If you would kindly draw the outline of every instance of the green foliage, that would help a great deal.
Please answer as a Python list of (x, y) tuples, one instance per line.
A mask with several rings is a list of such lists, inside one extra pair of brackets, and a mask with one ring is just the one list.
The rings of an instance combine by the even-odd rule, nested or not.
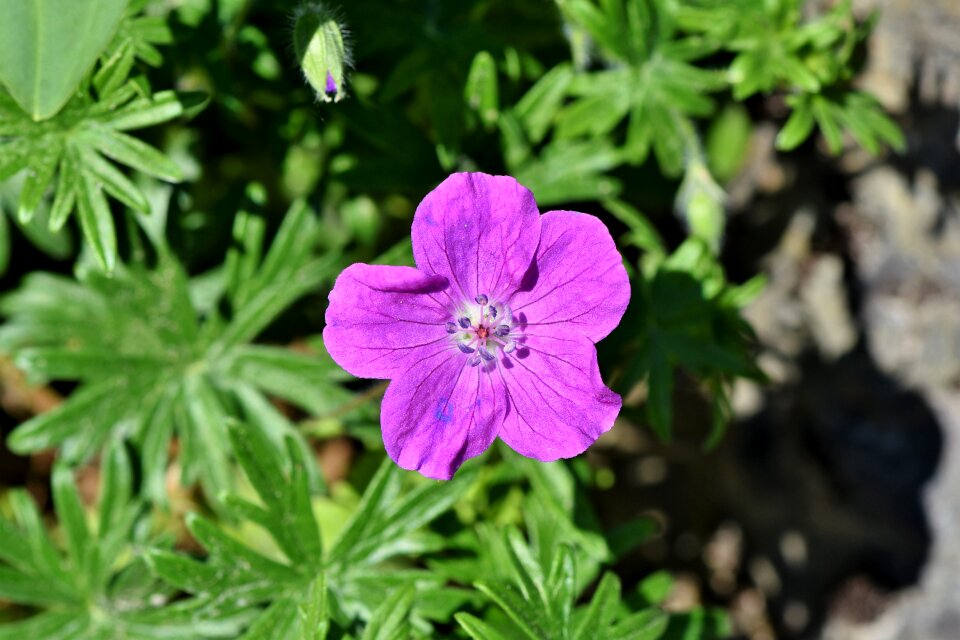
[[(757, 119), (775, 121), (780, 151), (796, 150), (818, 131), (831, 155), (853, 141), (874, 154), (903, 147), (903, 136), (873, 97), (852, 88), (873, 22), (857, 23), (847, 0), (816, 16), (795, 0), (469, 0), (464, 2), (352, 0), (295, 30), (296, 17), (317, 16), (316, 6), (234, 0), (18, 0), (6, 7), (0, 35), (0, 271), (11, 284), (0, 298), (0, 348), (35, 384), (52, 385), (64, 402), (17, 424), (7, 442), (21, 456), (57, 449), (51, 484), (55, 513), (45, 513), (20, 489), (0, 491), (1, 638), (104, 639), (112, 638), (377, 639), (401, 638), (702, 640), (730, 635), (724, 613), (704, 608), (669, 614), (662, 608), (674, 585), (667, 572), (637, 577), (620, 560), (658, 531), (653, 519), (639, 517), (611, 530), (594, 512), (587, 460), (547, 464), (520, 458), (503, 446), (466, 465), (450, 483), (428, 482), (383, 460), (376, 406), (385, 386), (352, 380), (327, 357), (321, 340), (324, 292), (348, 263), (414, 264), (408, 230), (417, 201), (451, 170), (509, 173), (533, 190), (541, 207), (583, 210), (601, 216), (614, 234), (631, 277), (632, 304), (621, 326), (598, 346), (604, 379), (628, 399), (621, 421), (647, 424), (664, 440), (674, 433), (676, 387), (702, 392), (714, 415), (698, 427), (708, 447), (720, 441), (730, 417), (730, 390), (737, 377), (761, 378), (743, 308), (763, 286), (762, 277), (732, 284), (719, 260), (727, 231), (725, 186), (741, 172)], [(97, 505), (86, 505), (72, 469), (98, 461), (101, 487)], [(184, 498), (197, 485), (204, 497), (178, 533)], [(354, 26), (352, 60), (342, 25)], [(351, 61), (350, 99), (340, 101)], [(74, 211), (84, 243), (68, 223)], [(328, 70), (338, 89), (326, 95)]]
[(0, 625), (0, 638), (60, 638), (76, 640), (96, 640), (121, 637), (133, 640), (155, 640), (174, 637), (186, 640), (234, 635), (244, 622), (244, 614), (222, 616), (215, 621), (204, 618), (192, 603), (171, 602), (176, 592), (150, 574), (139, 548), (162, 541), (150, 536), (149, 529), (142, 527), (144, 512), (142, 501), (135, 496), (130, 463), (122, 447), (116, 442), (106, 450), (100, 472), (99, 503), (95, 514), (89, 514), (81, 501), (71, 471), (60, 463), (54, 469), (52, 483), (62, 551), (46, 532), (39, 512), (28, 494), (18, 490), (7, 494), (7, 504), (14, 520), (0, 519), (0, 598), (41, 612), (16, 622)]
[(386, 459), (369, 484), (354, 514), (328, 546), (323, 544), (311, 502), (309, 461), (292, 438), (287, 440), (286, 455), (278, 454), (258, 430), (234, 425), (229, 433), (237, 459), (254, 489), (259, 503), (232, 494), (226, 500), (227, 513), (239, 520), (246, 520), (265, 530), (274, 545), (272, 554), (243, 544), (212, 521), (196, 516), (187, 520), (191, 532), (211, 555), (203, 563), (168, 551), (154, 550), (149, 561), (161, 577), (194, 596), (193, 604), (211, 618), (251, 606), (265, 605), (243, 638), (313, 637), (318, 627), (348, 629), (367, 624), (363, 638), (406, 637), (411, 619), (421, 628), (429, 628), (428, 619), (468, 598), (446, 587), (438, 576), (397, 563), (400, 558), (437, 549), (443, 542), (434, 535), (426, 535), (419, 530), (449, 509), (476, 477), (476, 467), (447, 483), (425, 483), (401, 495), (401, 471)]
[[(59, 86), (51, 99), (42, 85), (24, 87), (4, 81), (10, 93), (0, 90), (0, 181), (24, 170), (27, 174), (21, 188), (17, 212), (18, 220), (25, 225), (33, 218), (51, 185), (56, 191), (46, 225), (54, 233), (63, 227), (72, 212), (76, 211), (83, 234), (103, 268), (112, 271), (117, 259), (116, 230), (107, 195), (135, 210), (146, 213), (149, 205), (140, 189), (113, 162), (174, 183), (183, 177), (179, 166), (156, 149), (125, 132), (162, 124), (197, 109), (203, 102), (194, 94), (171, 91), (151, 92), (143, 77), (129, 79), (137, 55), (156, 65), (163, 61), (153, 44), (167, 42), (170, 33), (154, 19), (132, 16), (105, 52), (98, 69), (78, 90), (79, 76), (65, 91)], [(110, 10), (91, 4), (65, 11), (58, 4), (78, 7), (76, 3), (47, 1), (34, 4), (40, 21), (49, 20), (55, 23), (36, 27), (44, 36), (39, 47), (23, 45), (38, 58), (25, 66), (36, 71), (36, 79), (67, 78), (59, 69), (42, 67), (60, 59), (72, 65), (80, 56), (92, 58), (80, 71), (85, 71), (110, 40), (116, 24), (107, 29), (107, 22), (82, 33), (87, 37), (104, 39), (104, 43), (59, 33), (88, 22), (73, 14), (77, 11), (86, 11), (97, 20), (108, 19), (115, 4), (123, 12), (126, 2), (112, 2)], [(55, 38), (62, 43), (77, 43), (84, 51), (47, 51), (44, 47), (60, 47)], [(28, 90), (42, 102), (24, 104), (20, 90)]]
[(261, 259), (262, 221), (247, 213), (237, 218), (237, 248), (230, 251), (225, 268), (217, 277), (229, 311), (227, 318), (217, 311), (217, 295), (200, 310), (192, 299), (199, 281), (191, 282), (160, 236), (155, 236), (156, 265), (150, 269), (142, 259), (118, 267), (112, 277), (92, 269), (81, 271), (77, 280), (40, 272), (29, 275), (22, 288), (1, 300), (0, 310), (11, 319), (0, 331), (0, 344), (12, 353), (17, 364), (37, 380), (76, 380), (83, 384), (64, 404), (19, 426), (8, 441), (15, 450), (26, 453), (60, 445), (67, 460), (89, 460), (114, 434), (131, 438), (141, 454), (148, 494), (161, 501), (170, 438), (178, 436), (184, 483), (199, 481), (212, 501), (232, 484), (224, 419), (230, 415), (243, 415), (270, 434), (275, 447), (294, 427), (266, 400), (265, 393), (318, 413), (344, 398), (334, 383), (344, 375), (330, 360), (295, 353), (283, 348), (247, 344), (292, 303), (336, 272), (336, 258), (311, 255), (320, 229), (307, 206), (299, 202), (287, 214), (269, 250)]
[(786, 89), (790, 94), (787, 103), (794, 111), (777, 138), (777, 147), (783, 150), (796, 148), (811, 135), (815, 122), (826, 139), (831, 153), (839, 153), (843, 148), (842, 133), (847, 130), (860, 145), (874, 155), (881, 151), (881, 141), (901, 151), (905, 145), (902, 133), (871, 98), (850, 88), (854, 55), (871, 31), (873, 20), (859, 26), (855, 23), (851, 0), (843, 0), (821, 17), (807, 21), (802, 18), (802, 0), (778, 0), (772, 3), (753, 0), (693, 0), (678, 4), (677, 17), (678, 24), (694, 33), (702, 34), (706, 40), (735, 54), (727, 74), (735, 99), (742, 100), (759, 92), (767, 93)]
[(4, 18), (0, 23), (0, 39), (4, 44), (0, 57), (0, 81), (23, 110), (34, 120), (43, 120), (52, 116), (63, 107), (111, 39), (124, 13), (128, 0), (113, 0), (79, 3), (68, 0), (36, 0), (29, 2), (11, 2), (4, 5)]
[(456, 619), (474, 640), (499, 640), (504, 638), (594, 640), (634, 639), (655, 640), (661, 637), (668, 623), (668, 615), (655, 609), (647, 609), (632, 613), (622, 611), (620, 599), (621, 583), (613, 573), (604, 574), (591, 600), (581, 607), (574, 608), (578, 595), (574, 555), (570, 547), (563, 545), (556, 550), (548, 567), (542, 566), (534, 551), (525, 543), (517, 530), (507, 529), (500, 544), (506, 553), (511, 580), (494, 583), (482, 581), (476, 585), (506, 616), (506, 620), (496, 623), (486, 622), (467, 613), (457, 614)]
[(679, 372), (691, 374), (705, 386), (713, 406), (713, 425), (705, 444), (712, 446), (721, 438), (730, 417), (729, 384), (738, 377), (763, 379), (763, 375), (752, 359), (753, 331), (740, 315), (740, 310), (762, 290), (764, 279), (758, 276), (741, 285), (730, 285), (709, 246), (700, 238), (691, 237), (670, 255), (653, 227), (640, 212), (624, 202), (608, 201), (606, 207), (631, 229), (624, 241), (646, 251), (639, 267), (641, 278), (635, 284), (631, 306), (624, 321), (634, 328), (632, 336), (623, 338), (622, 348), (630, 349), (632, 356), (623, 384), (626, 389), (646, 376), (648, 398), (645, 408), (646, 418), (661, 439), (669, 439), (673, 417), (674, 382)]
[(662, 170), (668, 175), (677, 175), (684, 169), (684, 157), (694, 133), (693, 117), (710, 115), (715, 105), (707, 94), (725, 88), (725, 80), (718, 71), (699, 67), (694, 63), (715, 51), (714, 47), (700, 39), (688, 37), (679, 32), (667, 4), (643, 1), (619, 2), (602, 2), (599, 6), (588, 0), (557, 0), (561, 10), (572, 23), (585, 30), (596, 43), (605, 60), (617, 65), (612, 68), (578, 74), (566, 90), (575, 100), (558, 112), (555, 122), (555, 135), (561, 139), (586, 135), (599, 136), (609, 134), (625, 118), (629, 118), (622, 152), (626, 160), (634, 164), (642, 163), (652, 148)]

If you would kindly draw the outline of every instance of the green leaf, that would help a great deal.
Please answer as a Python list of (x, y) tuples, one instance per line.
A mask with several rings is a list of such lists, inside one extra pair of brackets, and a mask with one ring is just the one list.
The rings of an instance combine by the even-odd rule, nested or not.
[(776, 147), (781, 150), (788, 151), (796, 148), (808, 138), (814, 127), (814, 119), (812, 110), (808, 101), (802, 101), (794, 107), (790, 117), (776, 138)]
[[(109, 381), (85, 387), (73, 393), (69, 402), (62, 404), (19, 425), (8, 438), (8, 445), (17, 453), (28, 453), (56, 446), (72, 435), (82, 433), (95, 447), (104, 440), (109, 429), (113, 427), (112, 421), (118, 419), (125, 408), (107, 400), (118, 390), (115, 382)], [(105, 406), (111, 408), (105, 413), (100, 410)]]
[(0, 181), (3, 181), (29, 166), (32, 147), (27, 141), (21, 138), (16, 139), (0, 144)]
[(266, 507), (259, 518), (292, 562), (301, 566), (319, 566), (322, 559), (322, 546), (319, 531), (312, 509), (306, 471), (307, 463), (299, 446), (290, 439), (287, 440), (286, 452), (291, 462), (289, 474), (284, 472), (281, 454), (259, 429), (233, 423), (228, 430), (234, 452), (245, 473)]
[(622, 29), (623, 24), (617, 22), (606, 15), (595, 5), (587, 0), (563, 0), (559, 3), (564, 13), (574, 22), (583, 27), (598, 44), (605, 49), (613, 57), (622, 59), (628, 56), (627, 46)]
[(53, 178), (56, 169), (62, 155), (62, 145), (59, 140), (55, 144), (51, 144), (36, 151), (31, 158), (30, 169), (22, 187), (17, 215), (19, 221), (24, 224), (31, 220)]
[(146, 558), (155, 573), (169, 583), (188, 592), (195, 593), (214, 588), (224, 578), (218, 568), (182, 555), (168, 551), (157, 549), (150, 549)]
[(45, 606), (76, 602), (77, 596), (65, 589), (54, 579), (36, 575), (26, 575), (0, 565), (0, 598), (28, 605)]
[(546, 584), (546, 593), (554, 624), (559, 628), (565, 629), (570, 628), (573, 605), (576, 595), (576, 582), (574, 558), (570, 545), (562, 544), (556, 550)]
[(35, 120), (43, 120), (56, 114), (68, 100), (112, 37), (126, 9), (127, 0), (99, 0), (95, 2), (77, 2), (73, 0), (16, 0), (4, 3), (4, 15), (0, 25), (0, 42), (5, 43), (0, 52), (0, 80), (20, 106)]
[(116, 48), (94, 76), (93, 84), (100, 96), (106, 96), (121, 88), (127, 79), (135, 61), (135, 51), (131, 43), (124, 42)]
[(467, 79), (464, 98), (468, 106), (476, 112), (484, 124), (489, 127), (495, 124), (499, 116), (499, 104), (496, 63), (492, 55), (487, 51), (480, 51), (473, 59)]
[(405, 640), (410, 637), (410, 627), (409, 618), (416, 591), (411, 586), (394, 591), (375, 612), (371, 621), (367, 626), (361, 640)]
[(50, 610), (23, 620), (5, 623), (0, 626), (0, 640), (16, 640), (48, 638), (52, 640), (82, 638), (88, 633), (91, 622), (86, 611), (71, 610), (65, 611)]
[(512, 640), (487, 623), (467, 613), (457, 613), (453, 616), (467, 634), (475, 640)]
[(609, 636), (609, 640), (658, 640), (665, 632), (670, 620), (668, 615), (659, 610), (645, 610), (632, 615), (618, 623), (611, 632)]
[(242, 306), (249, 297), (254, 276), (262, 258), (261, 254), (266, 226), (264, 218), (241, 210), (234, 219), (232, 233), (234, 242), (227, 254), (224, 266), (226, 274), (226, 290), (235, 305)]
[(359, 542), (375, 532), (374, 526), (379, 515), (395, 498), (399, 490), (399, 473), (396, 466), (389, 458), (385, 458), (380, 467), (368, 486), (358, 507), (329, 552), (329, 557), (336, 561), (341, 559), (345, 562), (352, 558), (353, 547)]
[(123, 520), (123, 512), (132, 499), (133, 478), (130, 463), (121, 441), (116, 440), (107, 449), (102, 460), (101, 471), (102, 476), (100, 500), (98, 505), (99, 517), (98, 531), (101, 537), (106, 533), (118, 528)]
[(333, 256), (326, 258), (315, 259), (303, 265), (286, 278), (270, 283), (251, 297), (247, 304), (238, 311), (212, 348), (213, 355), (218, 355), (228, 348), (254, 338), (294, 301), (313, 289), (336, 272), (337, 264)]
[(73, 476), (69, 469), (60, 462), (54, 466), (52, 485), (54, 502), (63, 530), (67, 548), (74, 572), (79, 576), (85, 576), (90, 571), (84, 560), (90, 544), (90, 533), (86, 525), (84, 512), (77, 491)]
[(648, 381), (649, 397), (646, 405), (647, 413), (651, 426), (659, 437), (663, 440), (668, 440), (672, 425), (672, 412), (674, 377), (673, 369), (666, 353), (660, 346), (653, 343), (650, 347), (649, 360), (649, 377)]
[(7, 216), (0, 207), (0, 277), (4, 274), (9, 266), (11, 250), (11, 246), (10, 225)]
[(149, 204), (141, 191), (122, 173), (112, 164), (95, 152), (86, 149), (82, 156), (85, 168), (91, 172), (102, 184), (105, 190), (118, 200), (132, 209), (144, 213), (149, 213)]
[[(109, 205), (96, 179), (92, 174), (81, 170), (76, 197), (81, 228), (86, 239), (103, 269), (110, 273), (116, 265), (117, 254), (116, 235), (112, 216)], [(78, 162), (75, 155), (73, 162)]]
[(616, 614), (616, 608), (619, 604), (621, 587), (619, 579), (612, 573), (605, 573), (598, 586), (583, 616), (578, 623), (572, 639), (576, 640), (591, 640), (605, 630), (609, 628)]
[(221, 530), (210, 521), (191, 513), (187, 519), (187, 525), (193, 535), (220, 563), (235, 567), (236, 572), (245, 578), (249, 575), (249, 581), (246, 585), (238, 581), (235, 587), (241, 587), (249, 598), (256, 601), (268, 601), (276, 591), (277, 586), (296, 580), (295, 574), (290, 567), (266, 558)]
[(650, 605), (659, 605), (665, 600), (673, 588), (674, 584), (674, 579), (667, 571), (659, 571), (644, 578), (638, 587), (639, 593), (643, 598), (644, 602)]
[(54, 199), (49, 218), (49, 231), (56, 232), (62, 229), (75, 205), (77, 194), (80, 190), (81, 175), (72, 153), (68, 153), (63, 157), (60, 167)]
[(530, 140), (535, 143), (542, 140), (552, 125), (561, 106), (569, 84), (573, 78), (573, 71), (569, 64), (563, 63), (554, 67), (535, 83), (515, 106), (515, 113), (526, 129)]
[(41, 572), (63, 578), (65, 582), (69, 583), (61, 569), (59, 555), (46, 532), (38, 510), (31, 496), (24, 490), (16, 489), (11, 492), (8, 497), (15, 521), (23, 533), (23, 537), (29, 548), (29, 552), (22, 558), (29, 561), (30, 566)]
[(843, 135), (842, 128), (839, 121), (839, 108), (823, 96), (814, 96), (812, 103), (812, 113), (826, 141), (830, 152), (835, 155), (840, 153), (843, 148)]
[[(373, 485), (377, 502), (362, 503), (360, 509), (370, 512), (370, 520), (364, 524), (364, 534), (355, 538), (349, 547), (339, 547), (331, 552), (331, 557), (340, 562), (377, 562), (385, 560), (403, 551), (403, 542), (410, 533), (427, 524), (452, 506), (474, 480), (478, 472), (476, 467), (460, 469), (455, 479), (444, 482), (428, 482), (412, 491), (400, 501), (380, 502), (391, 493), (391, 482), (387, 482), (381, 492), (381, 484)], [(345, 533), (342, 538), (352, 539)], [(394, 466), (388, 457), (386, 462)]]
[(603, 206), (618, 219), (629, 227), (630, 231), (628, 238), (630, 242), (640, 248), (658, 255), (665, 254), (665, 245), (654, 225), (638, 210), (622, 200), (609, 199), (602, 202)]
[[(244, 633), (239, 640), (286, 640), (291, 637), (297, 618), (297, 603), (290, 598), (277, 598), (269, 606)], [(311, 636), (304, 634), (301, 626), (301, 638), (313, 640)]]
[(249, 345), (232, 350), (229, 362), (229, 370), (233, 376), (277, 397), (285, 399), (308, 410), (314, 415), (321, 415), (338, 407), (351, 400), (353, 396), (335, 383), (343, 379), (342, 370), (330, 360), (316, 355), (296, 353), (287, 349)]
[(300, 628), (300, 640), (326, 640), (330, 625), (330, 614), (328, 598), (328, 591), (325, 572), (320, 572), (311, 583), (304, 602), (299, 606)]
[(475, 586), (499, 606), (516, 625), (517, 631), (529, 640), (540, 640), (549, 637), (548, 630), (550, 626), (543, 612), (525, 600), (516, 587), (510, 584), (502, 585), (496, 585), (483, 582), (479, 582)]
[(137, 99), (114, 111), (106, 113), (101, 119), (112, 129), (116, 131), (123, 131), (144, 128), (169, 121), (182, 115), (191, 115), (206, 106), (207, 99), (205, 95), (197, 93), (169, 91), (160, 91), (151, 96)]
[[(133, 137), (103, 126), (89, 125), (78, 132), (78, 138), (113, 159), (142, 172), (171, 182), (177, 182), (183, 179), (182, 171), (172, 160), (149, 145)], [(147, 211), (146, 206), (142, 210)]]
[(227, 436), (225, 412), (216, 392), (204, 376), (194, 375), (186, 379), (182, 393), (187, 427), (180, 432), (183, 439), (182, 463), (184, 468), (183, 472), (188, 481), (198, 476), (209, 498), (216, 503), (221, 493), (231, 486), (231, 478), (228, 457), (229, 440)]
[(726, 107), (718, 114), (707, 135), (705, 147), (708, 165), (712, 174), (721, 182), (727, 182), (736, 176), (742, 166), (747, 154), (752, 135), (752, 124), (748, 112), (742, 105), (734, 104)]

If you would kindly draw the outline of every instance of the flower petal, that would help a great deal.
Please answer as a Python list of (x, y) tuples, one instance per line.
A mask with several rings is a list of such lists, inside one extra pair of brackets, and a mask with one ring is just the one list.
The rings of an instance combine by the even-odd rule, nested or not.
[(434, 352), (450, 350), (451, 344), (444, 325), (451, 317), (445, 307), (447, 282), (444, 278), (425, 274), (411, 267), (353, 264), (342, 272), (330, 293), (323, 334), (324, 344), (334, 360), (351, 374), (365, 378), (391, 378), (406, 371), (412, 362)]
[(549, 461), (576, 456), (585, 450), (602, 434), (612, 427), (621, 407), (621, 397), (605, 386), (600, 377), (595, 346), (588, 338), (574, 333), (557, 337), (546, 332), (532, 333), (528, 331), (521, 340), (521, 345), (511, 355), (500, 358), (498, 369), (504, 383), (509, 405), (499, 436), (508, 445), (522, 455), (542, 461)]
[(630, 299), (629, 280), (620, 255), (608, 230), (599, 219), (591, 215), (568, 211), (552, 211), (543, 215), (541, 237), (535, 258), (520, 287), (509, 302), (515, 318), (532, 326), (576, 331), (596, 342), (608, 335), (620, 322)]
[(417, 209), (412, 226), (412, 241), (415, 260), (421, 271), (446, 277), (461, 301), (474, 299), (476, 295), (485, 294), (499, 299), (517, 285), (531, 263), (540, 237), (540, 217), (533, 195), (513, 178), (476, 173), (458, 173), (450, 176), (424, 198)]
[(467, 359), (457, 351), (453, 356), (443, 353), (426, 357), (406, 374), (394, 379), (386, 391), (381, 409), (381, 420), (384, 443), (388, 454), (402, 468), (418, 471), (425, 476), (437, 479), (450, 479), (463, 462), (484, 452), (495, 439), (506, 410), (506, 402), (499, 380), (479, 366), (469, 366)]

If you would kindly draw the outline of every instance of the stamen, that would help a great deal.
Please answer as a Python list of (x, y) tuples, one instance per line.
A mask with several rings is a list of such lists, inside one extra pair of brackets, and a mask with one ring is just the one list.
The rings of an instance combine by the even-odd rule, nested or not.
[(486, 305), (488, 302), (488, 296), (485, 294), (481, 294), (475, 297), (475, 299), (478, 304), (482, 306), (482, 305)]
[(469, 360), (469, 365), (472, 367), (479, 365), (481, 361), (480, 357), (475, 356)]
[(458, 343), (458, 347), (460, 351), (466, 354), (474, 353), (475, 351), (476, 350), (462, 343)]
[(510, 342), (505, 344), (502, 349), (505, 354), (511, 353), (515, 350), (517, 346), (517, 342)]
[(479, 347), (478, 350), (480, 357), (489, 362), (495, 359), (495, 356), (489, 352), (485, 347)]
[(447, 333), (452, 334), (456, 333), (458, 331), (457, 326), (454, 322), (450, 321), (451, 322), (446, 322), (445, 326)]
[(471, 325), (471, 320), (467, 317), (462, 317), (460, 318), (459, 318), (458, 322), (461, 328), (466, 329), (470, 327)]
[(509, 334), (511, 330), (511, 326), (504, 324), (495, 327), (494, 334), (498, 337), (503, 337)]

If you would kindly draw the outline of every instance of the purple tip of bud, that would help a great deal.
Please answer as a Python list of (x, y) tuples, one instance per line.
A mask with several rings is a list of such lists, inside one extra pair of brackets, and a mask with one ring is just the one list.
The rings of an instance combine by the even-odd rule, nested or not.
[(484, 294), (479, 294), (481, 295), (476, 296), (475, 301), (480, 305), (486, 305), (488, 302), (488, 296)]
[(510, 326), (503, 324), (505, 325), (500, 325), (494, 330), (494, 334), (498, 337), (503, 337), (509, 334), (511, 330)]
[(497, 308), (492, 305), (489, 308), (489, 313), (492, 318), (496, 318), (498, 314)]
[(476, 350), (462, 343), (458, 343), (458, 347), (460, 351), (466, 354), (474, 353), (475, 351)]
[(326, 80), (325, 92), (329, 95), (333, 95), (337, 93), (338, 89), (336, 81), (331, 72), (328, 71), (327, 75)]
[(452, 334), (456, 333), (458, 331), (457, 326), (454, 322), (446, 322), (445, 326), (447, 333)]
[(478, 350), (480, 357), (489, 362), (495, 359), (494, 355), (489, 352), (486, 348), (480, 347)]
[(466, 329), (470, 327), (471, 326), (471, 322), (469, 318), (465, 317), (460, 317), (462, 318), (459, 318), (458, 322), (461, 328)]

